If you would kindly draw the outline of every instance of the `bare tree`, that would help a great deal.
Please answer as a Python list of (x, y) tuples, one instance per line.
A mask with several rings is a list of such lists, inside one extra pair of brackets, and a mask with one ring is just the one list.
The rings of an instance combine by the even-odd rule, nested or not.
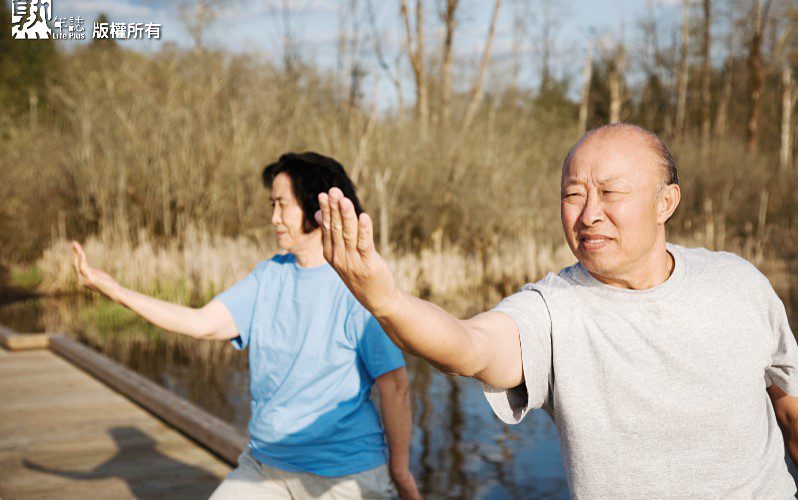
[(727, 20), (728, 26), (726, 30), (726, 60), (724, 65), (723, 78), (723, 84), (718, 101), (715, 123), (715, 137), (722, 138), (726, 136), (729, 106), (732, 94), (734, 77), (735, 43), (737, 30), (735, 24), (734, 14), (732, 9), (727, 9)]
[(478, 73), (477, 73), (463, 122), (463, 131), (467, 130), (473, 122), (482, 99), (485, 75), (489, 64), (492, 44), (495, 32), (495, 28), (501, 3), (501, 0), (494, 0), (492, 15)]
[(766, 19), (769, 0), (763, 5), (762, 0), (754, 0), (752, 17), (753, 31), (749, 47), (748, 65), (749, 69), (749, 113), (747, 123), (747, 139), (746, 143), (748, 151), (754, 153), (758, 151), (759, 143), (759, 118), (761, 110), (761, 99), (764, 76), (764, 68), (762, 51), (763, 25)]
[(562, 27), (560, 20), (568, 15), (569, 3), (564, 0), (522, 0), (525, 8), (524, 17), (529, 19), (532, 47), (539, 59), (539, 90), (543, 91), (549, 86), (553, 78), (553, 62), (558, 54), (557, 43), (559, 33)]
[(527, 33), (527, 23), (526, 23), (528, 4), (525, 0), (515, 0), (514, 5), (512, 47), (512, 61), (510, 91), (509, 93), (514, 105), (518, 92), (519, 82), (522, 63), (521, 59), (524, 45), (524, 40)]
[(677, 80), (677, 104), (675, 130), (676, 135), (679, 136), (683, 133), (686, 123), (686, 107), (689, 78), (689, 52), (688, 52), (690, 40), (690, 0), (683, 0), (683, 15), (681, 31), (680, 49), (679, 64)]
[(452, 48), (455, 29), (457, 24), (456, 19), (456, 14), (459, 4), (459, 0), (445, 0), (444, 8), (441, 13), (441, 17), (444, 23), (445, 31), (441, 67), (441, 117), (443, 122), (448, 125), (451, 117), (452, 81)]
[(360, 54), (361, 34), (360, 26), (359, 5), (358, 0), (349, 0), (349, 18), (351, 21), (351, 29), (349, 33), (349, 58), (350, 63), (349, 68), (349, 103), (350, 109), (354, 108), (358, 106), (362, 97), (362, 91), (361, 86), (363, 78), (366, 73), (361, 62)]
[(711, 58), (710, 54), (711, 48), (711, 0), (703, 0), (704, 27), (703, 32), (702, 57), (701, 103), (702, 116), (701, 121), (701, 136), (703, 144), (708, 144), (710, 138), (711, 128)]
[(397, 97), (397, 103), (400, 119), (403, 119), (404, 107), (404, 100), (402, 82), (400, 75), (401, 60), (399, 60), (401, 54), (397, 55), (397, 59), (395, 63), (396, 69), (394, 72), (386, 60), (381, 41), (382, 36), (379, 31), (376, 18), (376, 14), (372, 0), (368, 0), (366, 5), (369, 24), (371, 28), (371, 37), (375, 52), (378, 64), (385, 74), (391, 81), (395, 89)]
[(625, 68), (625, 50), (623, 44), (619, 44), (615, 47), (611, 68), (609, 74), (610, 100), (610, 108), (609, 119), (610, 123), (619, 123), (621, 119), (621, 112), (623, 96), (623, 83)]
[(780, 168), (782, 174), (786, 174), (791, 167), (793, 154), (792, 148), (793, 144), (792, 119), (793, 108), (795, 103), (793, 95), (794, 91), (794, 84), (792, 78), (792, 68), (786, 63), (783, 68), (782, 79), (782, 112), (781, 135), (780, 160)]
[(200, 53), (204, 48), (204, 36), (207, 32), (209, 28), (217, 19), (223, 4), (220, 0), (182, 0), (178, 6), (181, 19), (185, 25), (187, 30), (193, 41), (195, 55)]
[(275, 29), (275, 33), (279, 38), (278, 43), (282, 50), (281, 57), (284, 69), (289, 77), (292, 78), (296, 76), (298, 70), (297, 65), (300, 59), (300, 52), (298, 26), (298, 21), (302, 15), (302, 11), (307, 7), (307, 0), (303, 3), (292, 2), (292, 0), (271, 0), (268, 4), (269, 12), (274, 24)]
[(590, 91), (592, 76), (592, 65), (593, 57), (592, 44), (589, 44), (586, 49), (582, 75), (582, 84), (581, 99), (579, 109), (579, 136), (583, 135), (586, 131), (590, 97)]
[(415, 106), (417, 119), (420, 123), (422, 134), (426, 135), (429, 115), (427, 80), (425, 70), (424, 31), (423, 27), (424, 11), (424, 5), (423, 0), (417, 0), (415, 15), (415, 43), (413, 43), (413, 36), (407, 0), (401, 0), (400, 10), (404, 22), (406, 39), (406, 50), (412, 66), (416, 84), (416, 101)]
[(543, 15), (543, 21), (541, 27), (541, 37), (542, 41), (541, 48), (541, 66), (540, 87), (541, 91), (549, 85), (551, 78), (551, 61), (553, 49), (553, 40), (552, 3), (549, 1), (543, 1), (541, 11)]

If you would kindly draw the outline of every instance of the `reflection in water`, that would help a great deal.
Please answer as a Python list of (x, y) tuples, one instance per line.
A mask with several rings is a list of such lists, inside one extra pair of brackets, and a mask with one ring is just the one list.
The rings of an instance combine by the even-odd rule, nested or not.
[[(423, 361), (407, 356), (414, 401), (414, 436), (410, 466), (424, 495), (433, 498), (568, 498), (567, 486), (561, 462), (556, 430), (548, 415), (541, 411), (532, 412), (519, 426), (506, 426), (494, 417), (482, 395), (481, 385), (477, 381), (449, 377), (433, 369)], [(224, 342), (202, 342), (165, 333), (106, 301), (89, 301), (82, 297), (30, 300), (0, 307), (0, 322), (20, 331), (56, 331), (65, 332), (193, 402), (244, 431), (249, 417), (248, 376), (247, 357)], [(798, 308), (798, 292), (785, 296), (791, 324), (795, 325)]]

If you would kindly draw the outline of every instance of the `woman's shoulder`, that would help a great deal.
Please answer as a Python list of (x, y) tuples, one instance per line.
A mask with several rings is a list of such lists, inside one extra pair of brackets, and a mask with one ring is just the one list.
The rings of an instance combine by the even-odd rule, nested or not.
[(283, 265), (290, 264), (290, 254), (275, 254), (274, 256), (268, 259), (257, 262), (249, 275), (252, 276), (259, 280), (265, 275), (273, 274), (279, 272)]

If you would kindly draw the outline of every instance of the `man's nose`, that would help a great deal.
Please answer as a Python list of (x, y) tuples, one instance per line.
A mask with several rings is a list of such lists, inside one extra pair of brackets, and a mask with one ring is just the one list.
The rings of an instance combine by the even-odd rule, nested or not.
[(596, 194), (588, 193), (580, 217), (580, 222), (585, 226), (590, 227), (603, 220), (604, 216), (603, 206), (600, 199)]
[(276, 226), (280, 224), (281, 219), (280, 216), (279, 211), (276, 207), (272, 209), (271, 221), (272, 225)]

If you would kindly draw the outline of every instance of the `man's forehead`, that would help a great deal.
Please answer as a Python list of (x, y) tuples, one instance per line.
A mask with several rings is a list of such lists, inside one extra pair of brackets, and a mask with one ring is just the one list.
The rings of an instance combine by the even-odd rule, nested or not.
[(615, 180), (633, 180), (643, 176), (649, 176), (653, 173), (655, 178), (659, 165), (658, 158), (648, 138), (639, 133), (631, 132), (627, 130), (601, 132), (583, 139), (576, 147), (571, 156), (570, 160), (563, 165), (562, 180), (564, 184), (574, 182), (589, 176), (596, 182), (609, 182)]
[[(631, 183), (634, 179), (630, 178), (630, 176), (616, 175), (596, 175), (591, 180), (597, 184), (609, 184), (620, 183), (620, 184), (627, 183), (625, 184)], [(579, 184), (583, 184), (586, 180), (585, 176), (571, 175), (563, 178), (563, 185), (565, 186)]]

